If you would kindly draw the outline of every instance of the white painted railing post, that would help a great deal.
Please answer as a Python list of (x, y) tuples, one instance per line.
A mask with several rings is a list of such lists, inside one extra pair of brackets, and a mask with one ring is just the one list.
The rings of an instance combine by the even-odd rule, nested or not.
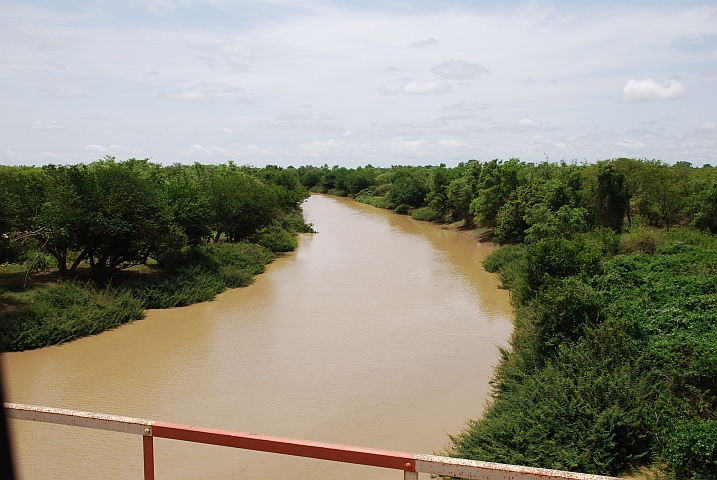
[(404, 471), (404, 480), (418, 480), (418, 472)]

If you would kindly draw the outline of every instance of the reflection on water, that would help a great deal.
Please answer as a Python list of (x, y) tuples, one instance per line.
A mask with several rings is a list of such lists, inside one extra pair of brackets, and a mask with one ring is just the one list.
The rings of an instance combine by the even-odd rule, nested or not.
[[(512, 328), (508, 293), (497, 288), (495, 278), (483, 270), (480, 263), (490, 249), (451, 231), (348, 200), (314, 195), (304, 206), (305, 214), (320, 234), (301, 236), (299, 250), (276, 260), (250, 287), (226, 292), (215, 301), (183, 308), (149, 311), (145, 319), (96, 336), (45, 349), (3, 355), (8, 401), (134, 416), (188, 424), (373, 447), (427, 453), (441, 451), (449, 433), (458, 433), (466, 419), (479, 416), (487, 396), (489, 377), (498, 358), (497, 346), (505, 344)], [(142, 478), (141, 439), (136, 436), (12, 420), (13, 441), (23, 478)], [(155, 443), (156, 478), (401, 478), (400, 472), (157, 439)]]

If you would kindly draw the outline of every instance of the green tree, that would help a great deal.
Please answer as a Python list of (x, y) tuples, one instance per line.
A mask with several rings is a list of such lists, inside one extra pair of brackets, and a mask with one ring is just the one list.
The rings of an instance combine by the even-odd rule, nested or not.
[(426, 169), (413, 167), (400, 167), (395, 169), (391, 176), (391, 187), (388, 195), (390, 200), (396, 205), (407, 205), (416, 208), (423, 206), (426, 196), (430, 192), (429, 183), (429, 176)]
[(228, 240), (234, 242), (247, 238), (260, 228), (271, 224), (280, 211), (275, 190), (257, 179), (231, 165), (213, 170), (209, 176), (208, 187), (213, 215), (213, 223), (216, 242), (224, 233)]
[(621, 232), (624, 220), (629, 204), (630, 193), (624, 175), (618, 171), (612, 163), (604, 163), (599, 166), (597, 178), (597, 196), (596, 200), (599, 220), (602, 226), (612, 229), (617, 232)]
[(521, 185), (527, 184), (524, 173), (525, 165), (515, 158), (505, 162), (495, 159), (483, 165), (478, 182), (477, 196), (470, 205), (470, 213), (474, 215), (479, 223), (491, 227), (496, 225), (498, 212), (513, 192)]

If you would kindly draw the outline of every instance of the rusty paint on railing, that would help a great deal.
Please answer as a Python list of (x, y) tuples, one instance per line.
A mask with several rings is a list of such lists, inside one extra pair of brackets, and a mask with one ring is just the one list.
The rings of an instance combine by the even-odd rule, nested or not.
[(143, 436), (144, 480), (154, 480), (154, 460), (153, 437), (163, 438), (318, 459), (386, 468), (404, 471), (404, 480), (417, 480), (417, 472), (446, 476), (482, 480), (609, 480), (611, 477), (470, 460), (344, 445), (254, 434), (178, 424), (128, 417), (29, 405), (5, 403), (6, 417), (11, 418), (137, 434)]

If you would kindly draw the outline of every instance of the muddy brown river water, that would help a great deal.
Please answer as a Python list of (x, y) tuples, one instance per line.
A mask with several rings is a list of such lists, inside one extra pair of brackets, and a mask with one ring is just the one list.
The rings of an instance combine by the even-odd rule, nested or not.
[[(480, 266), (490, 248), (454, 232), (345, 199), (314, 195), (304, 204), (304, 213), (320, 234), (301, 236), (299, 250), (275, 260), (250, 288), (230, 290), (211, 302), (176, 309), (148, 311), (145, 318), (121, 328), (59, 346), (2, 355), (7, 401), (132, 416), (193, 425), (421, 453), (439, 453), (450, 435), (460, 432), (467, 419), (480, 417), (489, 389), (488, 381), (499, 356), (497, 345), (505, 345), (512, 329), (508, 292), (497, 288), (497, 280)], [(142, 479), (142, 439), (132, 435), (14, 420), (9, 422), (21, 479)], [(315, 479), (402, 478), (401, 472), (166, 440), (154, 439), (157, 479)]]

